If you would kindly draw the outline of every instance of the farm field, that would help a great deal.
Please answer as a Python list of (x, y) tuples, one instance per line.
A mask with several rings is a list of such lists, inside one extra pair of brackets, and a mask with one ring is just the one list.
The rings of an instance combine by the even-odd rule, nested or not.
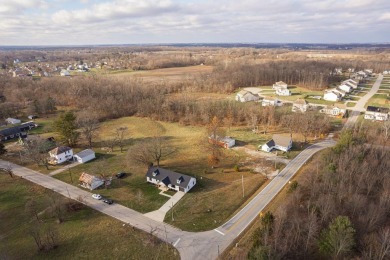
[(114, 73), (109, 73), (105, 75), (112, 77), (118, 77), (123, 79), (128, 78), (136, 78), (148, 82), (174, 81), (178, 81), (182, 80), (191, 79), (195, 76), (199, 75), (201, 73), (209, 73), (213, 70), (213, 66), (196, 65), (198, 66), (181, 67), (169, 68), (150, 70), (138, 71), (117, 71)]
[[(11, 178), (7, 175), (1, 173), (0, 178), (0, 216), (2, 220), (0, 224), (0, 256), (5, 259), (73, 259), (81, 257), (88, 259), (114, 258), (119, 259), (162, 259), (178, 259), (178, 252), (171, 246), (166, 244), (149, 234), (137, 230), (99, 212), (83, 206), (73, 210), (67, 206), (63, 221), (60, 225), (55, 221), (47, 207), (55, 193), (38, 186), (18, 177)], [(35, 220), (27, 212), (25, 208), (26, 202), (32, 199), (36, 200), (40, 220), (39, 224), (44, 228), (51, 227), (57, 231), (58, 238), (57, 247), (50, 250), (38, 251), (33, 238), (29, 233), (37, 228)], [(151, 246), (155, 250), (150, 250)]]

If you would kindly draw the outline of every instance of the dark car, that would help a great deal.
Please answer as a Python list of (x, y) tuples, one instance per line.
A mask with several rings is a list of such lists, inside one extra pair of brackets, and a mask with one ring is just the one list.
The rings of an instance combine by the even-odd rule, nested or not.
[(116, 174), (116, 177), (118, 178), (122, 178), (127, 174), (125, 172), (120, 172)]
[(103, 198), (103, 202), (109, 204), (109, 205), (113, 204), (113, 200), (105, 198), (104, 200)]

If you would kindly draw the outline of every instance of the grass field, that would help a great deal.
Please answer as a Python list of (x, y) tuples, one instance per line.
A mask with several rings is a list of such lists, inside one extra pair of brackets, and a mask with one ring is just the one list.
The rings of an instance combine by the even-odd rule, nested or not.
[(367, 103), (367, 107), (368, 105), (373, 106), (386, 107), (390, 108), (390, 99), (388, 95), (386, 94), (375, 94)]
[(127, 78), (129, 77), (142, 79), (142, 80), (151, 82), (164, 81), (175, 81), (188, 79), (192, 78), (200, 73), (209, 73), (213, 70), (213, 66), (205, 66), (197, 65), (199, 66), (180, 67), (141, 71), (116, 71), (108, 73), (107, 76), (119, 77), (123, 78)]
[(58, 247), (49, 251), (38, 251), (34, 241), (29, 232), (35, 224), (25, 211), (25, 203), (32, 198), (36, 199), (39, 211), (44, 211), (47, 207), (49, 198), (54, 193), (17, 177), (13, 178), (1, 173), (0, 178), (0, 230), (0, 255), (2, 259), (119, 259), (178, 259), (178, 253), (174, 248), (160, 241), (148, 234), (134, 229), (118, 221), (89, 208), (84, 207), (77, 211), (67, 211), (64, 222), (60, 224), (56, 223), (54, 218), (47, 212), (41, 215), (42, 225), (51, 225), (58, 229)]
[[(217, 169), (211, 169), (207, 164), (207, 153), (205, 153), (205, 145), (207, 137), (204, 127), (184, 126), (174, 123), (158, 122), (145, 118), (128, 117), (104, 122), (99, 129), (98, 146), (103, 144), (112, 137), (112, 132), (117, 128), (123, 126), (128, 128), (125, 150), (136, 142), (149, 138), (158, 132), (168, 139), (170, 144), (176, 151), (174, 155), (162, 161), (160, 166), (202, 179), (197, 186), (202, 187), (193, 191), (195, 193), (203, 193), (203, 191), (211, 191), (230, 184), (231, 179), (226, 179), (225, 174), (211, 173), (223, 171), (232, 172), (235, 165), (246, 160), (246, 154), (233, 150), (223, 150), (223, 158)], [(69, 183), (78, 184), (77, 180), (82, 172), (99, 175), (111, 176), (120, 171), (124, 171), (129, 174), (123, 179), (114, 179), (110, 188), (106, 189), (100, 189), (98, 192), (120, 203), (143, 213), (158, 209), (168, 198), (158, 194), (159, 190), (152, 185), (147, 183), (145, 179), (146, 167), (137, 165), (129, 165), (126, 158), (126, 152), (121, 153), (117, 147), (112, 153), (108, 153), (99, 148), (95, 148), (97, 159), (82, 165), (77, 166), (68, 171), (57, 174), (53, 177)], [(248, 144), (256, 147), (268, 139), (271, 135), (257, 135), (245, 127), (237, 127), (231, 129), (228, 134), (234, 137), (243, 144)], [(260, 182), (256, 180), (253, 184), (258, 186)], [(242, 174), (249, 174), (249, 170)]]

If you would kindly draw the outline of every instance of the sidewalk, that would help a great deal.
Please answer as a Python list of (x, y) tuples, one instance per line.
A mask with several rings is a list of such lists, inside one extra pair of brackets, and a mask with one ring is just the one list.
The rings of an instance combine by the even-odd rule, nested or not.
[(50, 173), (49, 172), (49, 176), (53, 176), (70, 168), (72, 168), (80, 164), (79, 162), (74, 162), (65, 166)]
[(163, 222), (166, 214), (185, 194), (184, 192), (178, 191), (177, 191), (175, 195), (174, 195), (162, 206), (158, 210), (146, 213), (144, 216), (148, 217), (154, 220), (161, 222)]

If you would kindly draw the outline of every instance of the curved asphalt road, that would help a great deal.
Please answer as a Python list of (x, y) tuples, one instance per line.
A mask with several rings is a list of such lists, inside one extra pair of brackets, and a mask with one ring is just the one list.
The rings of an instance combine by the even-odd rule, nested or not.
[(113, 217), (141, 230), (151, 233), (159, 238), (172, 244), (179, 250), (182, 259), (217, 259), (219, 251), (221, 253), (232, 243), (235, 238), (243, 232), (268, 204), (282, 189), (307, 160), (315, 153), (325, 148), (333, 146), (336, 142), (330, 139), (327, 139), (309, 147), (303, 151), (286, 166), (281, 172), (240, 211), (223, 225), (214, 230), (196, 233), (183, 231), (170, 225), (152, 220), (140, 213), (118, 204), (108, 205), (91, 198), (91, 193), (43, 174), (37, 172), (15, 164), (11, 164), (7, 161), (0, 160), (0, 166), (5, 167), (11, 165), (14, 174), (42, 186), (68, 197), (75, 199), (82, 197), (85, 204), (103, 213)]

